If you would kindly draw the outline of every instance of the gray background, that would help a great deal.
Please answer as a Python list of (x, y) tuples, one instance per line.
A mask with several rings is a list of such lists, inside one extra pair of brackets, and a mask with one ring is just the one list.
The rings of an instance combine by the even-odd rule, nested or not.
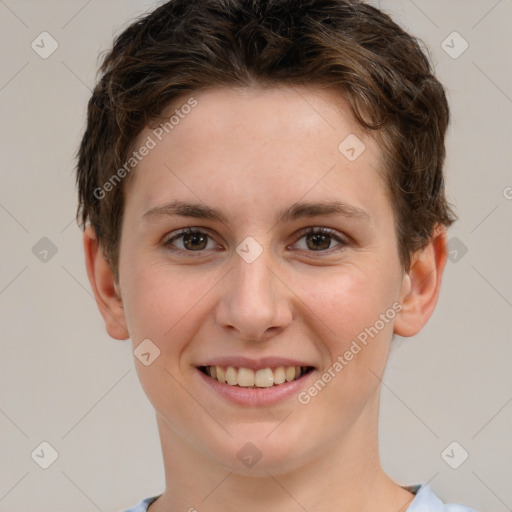
[[(1, 155), (0, 225), (2, 236), (0, 271), (0, 309), (2, 332), (0, 359), (0, 511), (117, 511), (163, 490), (163, 467), (153, 411), (138, 383), (129, 342), (115, 341), (107, 337), (86, 277), (80, 231), (75, 223), (74, 155), (84, 124), (86, 103), (95, 80), (99, 52), (108, 48), (113, 38), (129, 20), (156, 4), (139, 0), (110, 1), (0, 0), (1, 73), (0, 77)], [(447, 187), (461, 220), (450, 229), (450, 257), (437, 310), (424, 330), (413, 339), (397, 339), (384, 380), (381, 421), (381, 448), (384, 467), (400, 484), (428, 482), (442, 499), (498, 512), (512, 510), (512, 395), (511, 376), (512, 240), (509, 232), (512, 218), (511, 131), (512, 89), (511, 85), (512, 0), (388, 0), (376, 3), (429, 46), (438, 76), (448, 88), (453, 118), (448, 138)], [(58, 459), (47, 469), (42, 469), (31, 456), (44, 440), (58, 452)], [(58, 42), (57, 50), (44, 60), (30, 46), (44, 30)], [(470, 46), (455, 59), (465, 41), (449, 34), (456, 30)], [(470, 457), (456, 469), (461, 460), (465, 449)]]

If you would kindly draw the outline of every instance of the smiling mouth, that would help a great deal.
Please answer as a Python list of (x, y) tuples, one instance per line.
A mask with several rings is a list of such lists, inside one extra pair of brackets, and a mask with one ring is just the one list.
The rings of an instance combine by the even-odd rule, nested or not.
[(244, 367), (222, 366), (202, 366), (198, 369), (206, 375), (216, 381), (233, 386), (248, 388), (267, 388), (291, 382), (300, 378), (315, 368), (308, 366), (280, 366), (273, 368), (264, 368), (256, 370)]

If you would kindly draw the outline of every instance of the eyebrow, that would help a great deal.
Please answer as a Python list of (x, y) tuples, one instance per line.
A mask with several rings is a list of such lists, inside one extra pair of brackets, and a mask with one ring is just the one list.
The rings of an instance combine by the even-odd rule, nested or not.
[[(370, 215), (365, 211), (360, 208), (338, 201), (331, 201), (327, 202), (298, 202), (279, 212), (276, 216), (275, 220), (276, 224), (288, 222), (302, 218), (307, 218), (319, 216), (332, 216), (337, 215), (366, 221), (370, 221)], [(143, 219), (161, 216), (178, 216), (212, 220), (228, 224), (228, 217), (222, 209), (208, 206), (204, 204), (185, 201), (181, 201), (175, 200), (160, 206), (152, 208), (143, 214)]]

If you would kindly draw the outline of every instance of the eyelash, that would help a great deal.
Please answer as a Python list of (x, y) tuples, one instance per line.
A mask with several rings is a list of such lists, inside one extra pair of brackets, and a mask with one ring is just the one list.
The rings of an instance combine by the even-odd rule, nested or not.
[[(310, 251), (305, 252), (311, 253), (330, 254), (342, 250), (350, 243), (342, 237), (335, 231), (331, 229), (323, 227), (311, 227), (301, 232), (301, 233), (295, 241), (293, 245), (303, 238), (309, 235), (327, 235), (339, 243), (339, 247), (334, 249), (330, 248), (326, 250)], [(186, 235), (206, 235), (211, 241), (212, 237), (207, 232), (194, 227), (181, 230), (164, 241), (163, 245), (172, 252), (184, 254), (193, 257), (195, 253), (201, 253), (206, 250), (194, 251), (190, 251), (181, 249), (173, 248), (171, 243)]]

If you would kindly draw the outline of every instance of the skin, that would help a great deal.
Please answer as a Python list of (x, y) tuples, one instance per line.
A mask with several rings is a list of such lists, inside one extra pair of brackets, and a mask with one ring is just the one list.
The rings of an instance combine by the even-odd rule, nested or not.
[[(379, 462), (377, 432), (380, 388), (393, 334), (413, 336), (425, 325), (436, 306), (446, 259), (446, 235), (443, 227), (436, 228), (428, 245), (413, 255), (411, 268), (407, 273), (401, 268), (390, 200), (381, 174), (382, 156), (376, 141), (357, 124), (339, 94), (327, 89), (280, 87), (269, 89), (213, 89), (192, 94), (199, 104), (141, 161), (126, 187), (126, 201), (120, 246), (119, 279), (117, 283), (90, 226), (83, 235), (88, 275), (109, 335), (117, 339), (132, 338), (133, 347), (148, 338), (160, 349), (160, 355), (149, 367), (134, 359), (144, 391), (155, 408), (165, 464), (166, 490), (149, 510), (155, 512), (196, 509), (202, 512), (236, 511), (396, 511), (405, 510), (414, 496), (391, 480), (383, 471)], [(264, 406), (235, 405), (216, 394), (201, 380), (196, 366), (215, 356), (295, 357), (316, 367), (305, 389), (330, 368), (338, 356), (344, 354), (358, 334), (374, 324), (396, 302), (403, 308), (306, 406), (294, 396), (276, 404)], [(317, 202), (337, 200), (366, 212), (366, 217), (323, 215), (275, 223), (277, 213), (299, 201)], [(174, 200), (197, 202), (224, 210), (226, 221), (144, 213)], [(211, 238), (197, 249), (180, 237), (165, 245), (179, 229), (197, 226)], [(355, 134), (367, 147), (352, 163), (337, 148), (349, 134)], [(264, 251), (253, 263), (247, 263), (235, 250), (246, 237), (253, 237)], [(327, 249), (303, 232), (312, 227), (328, 227), (348, 243), (327, 237)], [(263, 457), (250, 469), (236, 455), (248, 441), (255, 445)], [(140, 135), (136, 148), (152, 133), (148, 127)]]

